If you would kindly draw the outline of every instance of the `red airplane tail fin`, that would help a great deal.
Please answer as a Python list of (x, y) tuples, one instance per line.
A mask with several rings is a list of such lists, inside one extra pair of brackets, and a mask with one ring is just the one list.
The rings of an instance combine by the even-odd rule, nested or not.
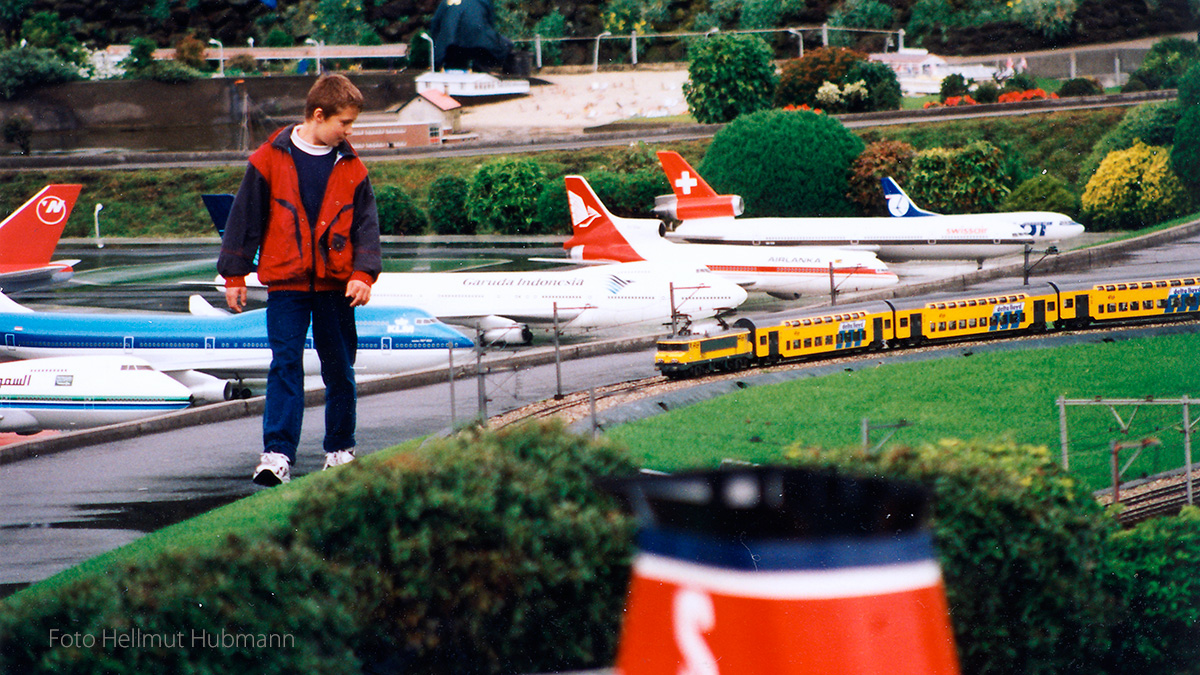
[(714, 217), (735, 217), (742, 214), (744, 207), (741, 197), (736, 195), (718, 195), (683, 157), (673, 151), (658, 151), (657, 155), (674, 193), (674, 205), (665, 205), (663, 215), (669, 219), (678, 221)]
[(573, 258), (588, 260), (610, 260), (618, 262), (633, 262), (643, 260), (617, 228), (610, 213), (583, 177), (579, 176), (565, 176), (565, 182), (572, 224), (573, 236), (563, 245)]
[(74, 205), (82, 189), (82, 185), (48, 185), (0, 223), (0, 266), (38, 266), (48, 264), (58, 243)]

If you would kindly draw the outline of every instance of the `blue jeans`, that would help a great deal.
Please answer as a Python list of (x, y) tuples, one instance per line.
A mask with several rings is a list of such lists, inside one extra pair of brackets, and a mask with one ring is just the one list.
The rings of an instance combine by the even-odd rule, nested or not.
[(301, 432), (304, 409), (304, 374), (303, 359), (310, 322), (312, 327), (313, 342), (321, 364), (321, 373), (326, 389), (324, 451), (333, 452), (354, 447), (356, 422), (356, 388), (353, 365), (356, 357), (357, 337), (354, 310), (341, 292), (272, 291), (267, 296), (267, 333), (272, 352), (272, 361), (268, 375), (263, 429), (264, 451), (283, 453), (294, 463)]

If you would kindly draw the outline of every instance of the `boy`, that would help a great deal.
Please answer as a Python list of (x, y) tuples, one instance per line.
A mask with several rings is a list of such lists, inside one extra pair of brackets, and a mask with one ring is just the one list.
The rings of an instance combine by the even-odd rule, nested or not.
[(368, 303), (372, 286), (381, 270), (380, 235), (375, 197), (365, 167), (347, 141), (363, 105), (362, 93), (344, 76), (333, 74), (320, 77), (307, 94), (304, 123), (283, 128), (253, 153), (233, 204), (223, 237), (217, 270), (226, 280), (226, 301), (231, 310), (241, 312), (246, 302), (246, 276), (257, 268), (258, 278), (268, 288), (267, 323), (272, 359), (268, 377), (263, 428), (263, 453), (252, 477), (255, 483), (270, 486), (288, 482), (299, 441), (304, 410), (303, 353), (310, 321), (326, 390), (325, 469), (354, 460), (356, 413), (356, 390), (353, 367), (357, 338), (353, 308)]

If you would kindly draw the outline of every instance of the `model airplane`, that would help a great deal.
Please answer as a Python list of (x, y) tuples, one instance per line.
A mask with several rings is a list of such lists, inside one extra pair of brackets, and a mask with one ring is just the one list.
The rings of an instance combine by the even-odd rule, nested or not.
[[(673, 317), (689, 324), (731, 311), (746, 299), (746, 291), (699, 265), (665, 262), (617, 264), (558, 271), (514, 272), (381, 273), (372, 290), (371, 305), (401, 305), (421, 308), (445, 322), (478, 330), (485, 344), (528, 344), (532, 339), (531, 325), (550, 332), (557, 321), (560, 332), (575, 333), (631, 327), (671, 325)], [(233, 195), (204, 195), (205, 204), (220, 232), (224, 224)], [(255, 274), (247, 276), (248, 288), (262, 287)]]
[(137, 420), (185, 408), (191, 404), (191, 393), (187, 387), (151, 366), (144, 360), (127, 356), (72, 356), (0, 363), (0, 432), (30, 434), (45, 430), (74, 430)]
[(890, 215), (904, 218), (883, 217), (835, 218), (735, 218), (743, 212), (742, 199), (736, 195), (718, 195), (677, 152), (659, 151), (658, 156), (675, 194), (657, 198), (655, 212), (666, 219), (679, 222), (667, 237), (688, 242), (745, 245), (809, 245), (851, 247), (875, 251), (885, 261), (940, 259), (977, 261), (1023, 251), (1025, 246), (1041, 246), (1078, 236), (1085, 228), (1065, 214), (1049, 212), (1028, 212), (940, 215), (919, 208), (890, 177), (881, 179)]
[[(192, 297), (193, 314), (33, 312), (0, 294), (0, 332), (5, 340), (0, 355), (10, 359), (28, 359), (41, 357), (122, 354), (138, 357), (187, 386), (197, 401), (212, 402), (245, 397), (249, 393), (244, 381), (265, 378), (272, 358), (267, 340), (265, 309), (233, 315), (218, 311), (198, 296)], [(447, 350), (473, 347), (472, 340), (419, 309), (373, 305), (356, 309), (358, 346), (355, 370), (358, 375), (390, 374), (447, 363)], [(306, 376), (319, 374), (320, 367), (310, 336), (304, 359)]]
[(678, 244), (660, 237), (661, 224), (658, 220), (621, 218), (611, 214), (601, 202), (585, 179), (579, 176), (567, 176), (565, 180), (574, 234), (564, 245), (572, 258), (581, 260), (650, 261), (674, 261), (702, 265), (719, 275), (750, 290), (764, 292), (776, 297), (794, 299), (802, 295), (829, 294), (832, 286), (840, 291), (871, 290), (895, 285), (899, 279), (869, 251), (844, 250), (827, 247), (793, 246), (766, 248), (705, 244)]
[(82, 186), (53, 184), (45, 187), (0, 223), (0, 287), (5, 292), (13, 292), (53, 282), (65, 281), (71, 277), (77, 260), (51, 261), (52, 257)]

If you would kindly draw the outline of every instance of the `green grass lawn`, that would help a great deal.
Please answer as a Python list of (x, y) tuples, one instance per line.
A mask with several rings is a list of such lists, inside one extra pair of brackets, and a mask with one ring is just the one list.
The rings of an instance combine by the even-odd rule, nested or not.
[[(1060, 449), (1057, 398), (1172, 397), (1197, 395), (1200, 362), (1194, 356), (1200, 347), (1200, 335), (1185, 335), (1096, 344), (984, 354), (870, 368), (772, 386), (756, 387), (614, 429), (609, 433), (632, 449), (636, 460), (653, 469), (672, 471), (687, 467), (711, 467), (726, 459), (762, 462), (777, 460), (789, 445), (840, 447), (859, 444), (863, 417), (882, 425), (905, 419), (912, 425), (897, 432), (892, 441), (910, 444), (948, 439), (1009, 439), (1022, 443), (1048, 446), (1057, 457)], [(1128, 479), (1182, 466), (1182, 434), (1172, 427), (1180, 421), (1179, 407), (1142, 407), (1130, 438), (1121, 437), (1115, 417), (1105, 408), (1069, 408), (1070, 468), (1088, 489), (1104, 488), (1110, 483), (1108, 445), (1111, 439), (1131, 440), (1147, 433), (1157, 434), (1163, 445), (1143, 453), (1124, 476)], [(1133, 411), (1125, 409), (1120, 414), (1127, 420)]]

